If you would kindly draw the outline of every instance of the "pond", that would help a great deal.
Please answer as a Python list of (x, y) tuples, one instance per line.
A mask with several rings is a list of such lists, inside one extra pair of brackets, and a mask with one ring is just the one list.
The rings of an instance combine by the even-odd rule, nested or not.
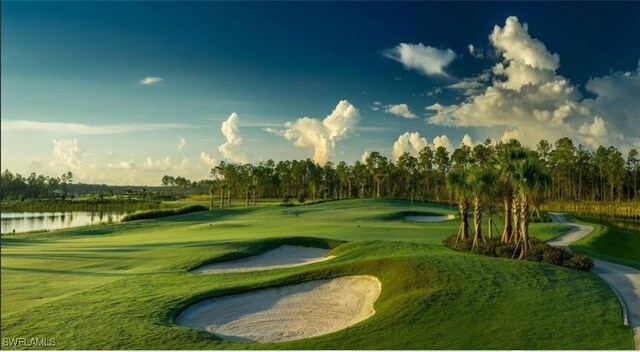
[(88, 212), (79, 211), (75, 212), (25, 212), (1, 213), (1, 233), (6, 234), (14, 232), (19, 233), (47, 230), (54, 230), (103, 223), (118, 222), (124, 215), (123, 213), (103, 212)]

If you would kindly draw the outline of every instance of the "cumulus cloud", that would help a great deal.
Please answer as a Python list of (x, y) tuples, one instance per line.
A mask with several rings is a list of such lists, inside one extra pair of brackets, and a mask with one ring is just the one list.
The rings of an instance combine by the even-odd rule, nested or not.
[(433, 142), (433, 146), (435, 150), (439, 147), (443, 147), (449, 151), (450, 152), (454, 150), (454, 149), (449, 139), (446, 135), (441, 135), (443, 136), (438, 136), (434, 138)]
[(172, 162), (169, 156), (166, 156), (162, 159), (155, 159), (150, 156), (149, 155), (143, 164), (143, 167), (150, 170), (161, 171), (165, 171), (170, 170), (174, 167)]
[(157, 84), (163, 81), (162, 78), (161, 78), (157, 76), (149, 76), (140, 80), (140, 83), (144, 85), (152, 85)]
[(370, 151), (365, 150), (362, 155), (361, 157), (361, 161), (362, 163), (366, 163), (367, 157), (368, 159), (371, 153)]
[[(467, 97), (462, 103), (447, 105), (437, 103), (427, 106), (429, 123), (450, 126), (504, 127), (503, 139), (516, 137), (526, 144), (533, 145), (541, 138), (552, 140), (565, 136), (590, 145), (616, 143), (620, 145), (638, 143), (639, 129), (635, 128), (636, 138), (626, 137), (612, 129), (615, 125), (629, 127), (637, 120), (638, 99), (632, 97), (640, 95), (640, 83), (637, 72), (618, 73), (603, 77), (591, 79), (587, 84), (587, 89), (598, 96), (594, 99), (584, 99), (576, 86), (564, 77), (555, 73), (561, 63), (558, 54), (550, 52), (540, 40), (530, 37), (527, 24), (512, 16), (507, 19), (503, 27), (495, 26), (488, 39), (502, 60), (478, 78), (464, 79), (447, 88), (458, 89)], [(604, 129), (608, 133), (595, 135)]]
[(248, 153), (246, 152), (242, 142), (243, 142), (238, 129), (239, 117), (237, 113), (233, 112), (228, 118), (227, 120), (222, 123), (221, 130), (227, 141), (227, 142), (219, 146), (218, 150), (222, 153), (223, 157), (231, 161), (241, 163), (248, 163), (249, 161)]
[(495, 26), (489, 38), (494, 47), (500, 52), (506, 61), (513, 62), (535, 68), (544, 69), (555, 71), (559, 66), (559, 58), (558, 54), (549, 52), (544, 44), (537, 39), (531, 37), (528, 32), (528, 25), (525, 23), (520, 23), (517, 17), (511, 16), (506, 19), (505, 27)]
[(180, 151), (184, 150), (183, 149), (186, 145), (186, 139), (184, 138), (182, 138), (178, 141), (177, 148)]
[(371, 109), (374, 111), (378, 111), (381, 108), (383, 104), (382, 103), (378, 101), (374, 101), (372, 107), (371, 105)]
[(217, 165), (217, 161), (209, 154), (205, 152), (201, 152), (200, 155), (200, 159), (206, 166), (210, 167), (214, 167)]
[(450, 49), (442, 50), (430, 46), (426, 46), (421, 43), (417, 44), (401, 43), (396, 46), (384, 51), (385, 56), (403, 64), (406, 69), (412, 69), (428, 76), (440, 76), (449, 77), (444, 69), (456, 58), (455, 52)]
[(638, 128), (640, 117), (640, 80), (640, 60), (638, 70), (631, 72), (618, 72), (601, 77), (596, 77), (589, 80), (585, 87), (589, 91), (597, 96), (593, 99), (587, 99), (583, 102), (586, 107), (596, 115), (600, 117), (611, 117), (606, 121), (619, 131), (624, 131), (627, 136), (633, 138), (640, 138), (640, 128)]
[(387, 105), (385, 108), (385, 112), (388, 113), (410, 119), (418, 117), (415, 114), (411, 112), (407, 104), (401, 103), (403, 104), (391, 105)]
[(58, 140), (54, 139), (53, 141), (54, 147), (53, 152), (54, 160), (53, 164), (73, 168), (77, 168), (81, 163), (83, 155), (83, 150), (79, 144), (77, 139), (64, 139)]
[(472, 140), (472, 138), (467, 134), (465, 134), (460, 144), (461, 146), (463, 145), (467, 146), (471, 148), (473, 148), (475, 144)]
[(419, 132), (405, 132), (404, 134), (400, 135), (393, 145), (392, 149), (393, 159), (398, 160), (401, 155), (406, 152), (415, 157), (418, 157), (420, 151), (426, 147), (429, 146), (436, 150), (439, 147), (443, 147), (451, 153), (454, 149), (447, 135), (436, 136), (430, 144), (426, 138), (421, 136)]
[(404, 134), (400, 135), (394, 143), (392, 150), (394, 160), (398, 160), (402, 154), (406, 152), (410, 153), (412, 156), (417, 157), (420, 151), (425, 147), (429, 145), (428, 141), (425, 138), (421, 137), (419, 132), (405, 132)]
[(335, 146), (337, 142), (347, 137), (354, 129), (360, 118), (360, 113), (352, 104), (345, 100), (341, 100), (335, 108), (332, 113), (322, 120), (309, 117), (302, 117), (295, 121), (285, 123), (285, 130), (280, 134), (286, 139), (294, 142), (295, 147), (308, 148), (313, 148), (313, 160), (317, 163), (322, 164), (326, 163), (335, 152)]

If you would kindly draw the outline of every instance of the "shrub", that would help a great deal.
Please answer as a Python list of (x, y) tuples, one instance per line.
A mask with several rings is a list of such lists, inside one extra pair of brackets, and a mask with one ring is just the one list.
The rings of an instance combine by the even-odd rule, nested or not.
[(585, 254), (576, 252), (572, 254), (570, 259), (566, 260), (563, 264), (564, 266), (575, 269), (580, 270), (588, 271), (592, 269), (594, 265), (593, 260), (586, 255)]
[(542, 258), (542, 262), (557, 265), (561, 265), (564, 263), (565, 259), (569, 258), (570, 254), (565, 249), (548, 245), (543, 252)]
[(297, 199), (299, 203), (304, 203), (306, 199), (306, 195), (304, 191), (300, 191), (298, 194), (298, 199)]
[[(571, 253), (566, 249), (552, 246), (537, 238), (530, 238), (530, 244), (528, 252), (528, 260), (563, 266), (579, 270), (589, 271), (593, 266), (593, 261), (587, 256), (581, 253)], [(473, 239), (465, 241), (457, 240), (457, 235), (451, 235), (443, 239), (442, 244), (459, 252), (466, 252), (488, 256), (507, 258), (518, 258), (520, 254), (520, 249), (516, 250), (515, 244), (511, 242), (507, 243), (502, 243), (500, 239), (496, 238), (492, 239), (486, 239), (473, 248)]]
[[(496, 255), (497, 257), (506, 258), (512, 258), (514, 254), (515, 249), (515, 245), (513, 243), (509, 242), (510, 243), (501, 243), (501, 245), (500, 246), (496, 248)], [(516, 255), (517, 257), (517, 252)]]

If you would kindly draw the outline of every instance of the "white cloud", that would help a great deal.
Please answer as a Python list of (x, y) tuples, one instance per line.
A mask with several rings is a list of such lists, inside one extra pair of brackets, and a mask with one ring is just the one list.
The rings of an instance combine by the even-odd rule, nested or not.
[(211, 168), (216, 166), (217, 165), (217, 161), (207, 153), (203, 152), (201, 152), (200, 155), (200, 159), (206, 166), (211, 167)]
[(140, 83), (144, 85), (152, 85), (157, 84), (163, 81), (162, 78), (155, 76), (149, 76), (140, 80)]
[(120, 124), (106, 124), (90, 125), (77, 123), (59, 122), (48, 122), (25, 120), (1, 120), (1, 129), (4, 131), (25, 131), (44, 132), (62, 134), (87, 135), (98, 135), (115, 134), (169, 129), (184, 128), (192, 127), (190, 125), (178, 123), (154, 123), (144, 124), (140, 123)]
[(596, 115), (603, 117), (607, 117), (607, 121), (615, 128), (619, 131), (624, 131), (627, 137), (640, 138), (640, 98), (640, 60), (639, 63), (639, 69), (633, 72), (617, 72), (606, 76), (593, 78), (588, 81), (585, 87), (590, 92), (597, 96), (593, 99), (587, 99), (582, 103)]
[[(640, 143), (638, 128), (633, 129), (635, 135), (631, 138), (616, 132), (612, 127), (617, 126), (617, 130), (630, 129), (637, 121), (637, 112), (640, 108), (639, 99), (633, 97), (640, 96), (640, 79), (637, 72), (618, 73), (603, 77), (591, 79), (586, 88), (598, 96), (594, 99), (584, 99), (576, 86), (564, 77), (556, 73), (560, 63), (558, 54), (549, 52), (542, 42), (529, 36), (527, 24), (520, 23), (516, 17), (509, 17), (503, 27), (496, 26), (489, 37), (491, 43), (502, 58), (502, 62), (496, 63), (490, 71), (483, 72), (481, 80), (474, 78), (464, 79), (446, 88), (461, 90), (468, 98), (461, 103), (448, 105), (436, 103), (426, 107), (431, 111), (426, 122), (439, 125), (454, 126), (504, 127), (502, 139), (517, 138), (525, 144), (534, 145), (541, 139), (553, 140), (567, 136), (581, 143), (592, 145), (611, 143), (622, 145)], [(606, 129), (607, 133), (597, 136), (593, 133)]]
[(239, 117), (237, 113), (233, 112), (228, 118), (227, 120), (222, 123), (221, 130), (227, 141), (227, 142), (219, 146), (218, 150), (222, 153), (223, 157), (231, 161), (241, 163), (249, 163), (249, 158), (242, 143), (238, 127)]
[(402, 154), (406, 152), (410, 153), (412, 156), (417, 157), (420, 151), (425, 147), (429, 145), (428, 141), (425, 138), (421, 137), (419, 132), (405, 132), (404, 134), (400, 135), (394, 143), (392, 150), (394, 160), (398, 160)]
[(368, 159), (371, 153), (370, 151), (365, 150), (362, 155), (361, 157), (361, 161), (362, 163), (366, 163), (367, 157)]
[(150, 156), (149, 155), (143, 164), (144, 168), (157, 171), (166, 171), (171, 170), (174, 166), (169, 156), (166, 156), (162, 159), (155, 159)]
[(62, 166), (66, 167), (75, 168), (79, 167), (83, 157), (83, 150), (77, 140), (78, 139), (66, 139), (58, 140), (54, 139), (53, 141), (54, 147), (53, 152), (54, 160), (53, 164)]
[(531, 37), (528, 32), (528, 25), (525, 23), (521, 24), (516, 16), (511, 16), (506, 19), (504, 27), (495, 26), (490, 36), (490, 39), (495, 48), (500, 51), (506, 61), (511, 61), (531, 67), (555, 71), (559, 66), (559, 56), (555, 53), (550, 53), (542, 42)]
[(415, 114), (411, 112), (407, 104), (401, 103), (403, 104), (391, 105), (387, 105), (385, 108), (385, 112), (388, 113), (406, 118), (418, 118)]
[(316, 163), (323, 164), (327, 162), (334, 153), (336, 142), (346, 138), (354, 129), (360, 118), (359, 112), (352, 104), (345, 100), (341, 100), (331, 114), (327, 116), (324, 120), (308, 117), (302, 117), (295, 121), (286, 123), (282, 136), (288, 140), (293, 141), (296, 147), (307, 148), (314, 148), (313, 159)]
[(524, 139), (524, 135), (519, 129), (515, 128), (510, 130), (506, 130), (501, 137), (501, 141), (506, 144), (510, 139), (523, 140)]
[(472, 140), (472, 138), (467, 134), (465, 134), (460, 144), (461, 146), (463, 145), (467, 146), (471, 148), (473, 148), (475, 144)]
[[(489, 83), (490, 77), (490, 71), (485, 71), (480, 74), (472, 77), (464, 78), (457, 82), (449, 85), (444, 88), (457, 91), (466, 96), (473, 96), (478, 94), (486, 88)], [(433, 92), (437, 92), (434, 89)]]
[(376, 111), (377, 111), (381, 108), (383, 104), (382, 103), (378, 101), (374, 101), (372, 107), (371, 105), (371, 110)]
[(470, 54), (471, 55), (476, 58), (484, 58), (484, 52), (482, 49), (478, 48), (477, 48), (472, 44), (468, 44), (468, 47), (467, 47)]
[(178, 141), (177, 148), (180, 151), (184, 150), (183, 149), (186, 145), (186, 139), (184, 138), (182, 138)]
[(433, 143), (434, 150), (441, 146), (448, 150), (451, 153), (454, 149), (449, 139), (446, 135), (441, 135), (443, 136), (438, 136), (434, 138)]
[(443, 76), (447, 77), (448, 75), (444, 70), (456, 57), (455, 52), (450, 49), (442, 50), (430, 46), (426, 46), (421, 43), (417, 44), (401, 43), (390, 49), (385, 50), (384, 55), (403, 64), (406, 69), (413, 69), (425, 75), (432, 76)]

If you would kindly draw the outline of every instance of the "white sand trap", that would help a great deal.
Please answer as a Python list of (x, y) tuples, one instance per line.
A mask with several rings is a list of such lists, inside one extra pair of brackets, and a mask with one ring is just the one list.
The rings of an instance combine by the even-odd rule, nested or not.
[(209, 274), (256, 271), (269, 270), (274, 269), (300, 266), (320, 262), (334, 258), (336, 256), (325, 256), (330, 251), (326, 249), (298, 246), (286, 245), (282, 246), (258, 255), (230, 261), (208, 264), (197, 268), (191, 271), (196, 273)]
[(240, 294), (208, 299), (191, 306), (181, 313), (176, 320), (177, 324), (212, 333), (226, 340), (238, 342), (277, 342), (303, 339), (339, 331), (367, 319), (375, 313), (373, 306), (381, 291), (381, 282), (373, 276), (349, 276), (334, 279), (313, 281), (287, 286), (262, 289)]
[(418, 222), (435, 222), (446, 221), (454, 219), (456, 217), (453, 215), (448, 215), (444, 216), (406, 216), (405, 219), (409, 221)]

